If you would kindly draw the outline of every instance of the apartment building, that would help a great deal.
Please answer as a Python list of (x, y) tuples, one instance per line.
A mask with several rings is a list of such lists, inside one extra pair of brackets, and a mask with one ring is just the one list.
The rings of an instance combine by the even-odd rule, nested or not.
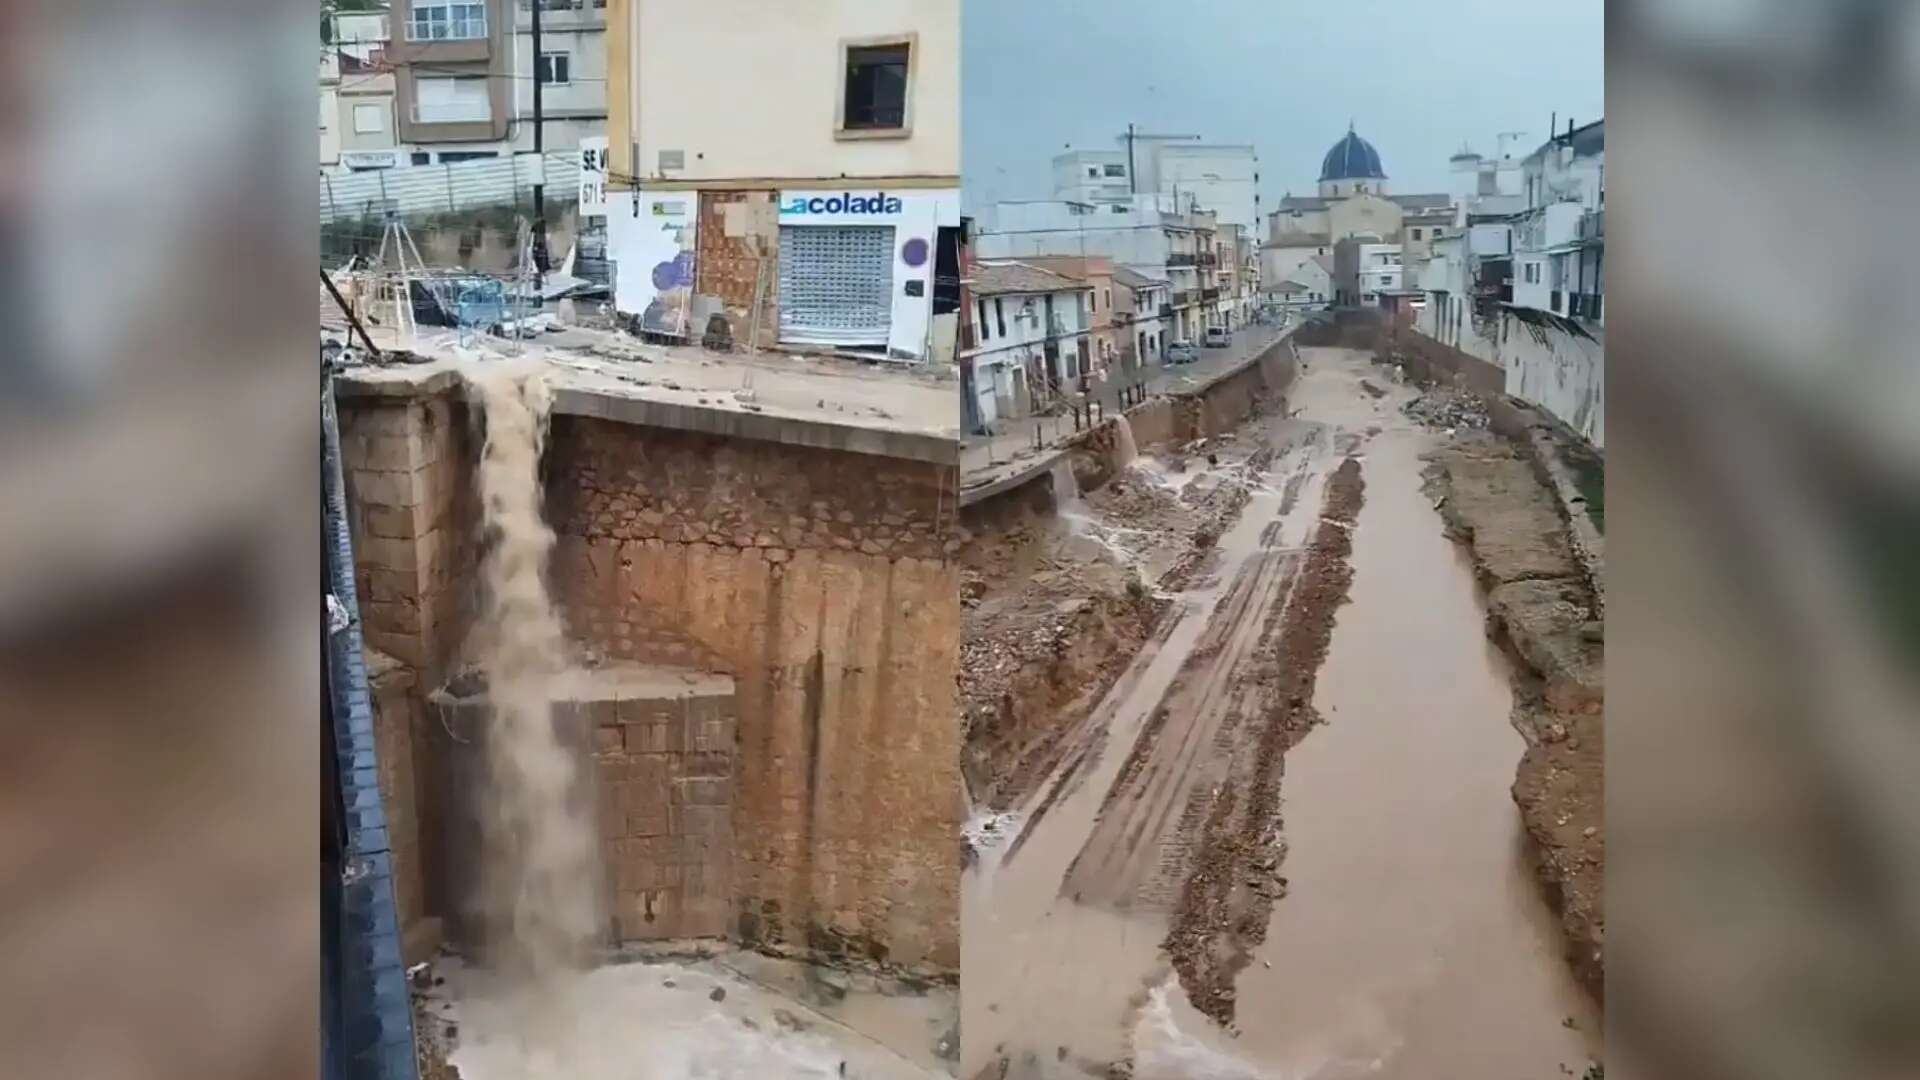
[(393, 167), (405, 161), (399, 146), (395, 109), (395, 77), (387, 58), (390, 27), (388, 12), (337, 13), (330, 22), (320, 67), (320, 166), (355, 172)]
[[(540, 0), (541, 32), (537, 50), (533, 41), (534, 0), (394, 0), (385, 11), (336, 14), (330, 60), (322, 65), (322, 115), (341, 114), (330, 138), (323, 127), (322, 164), (353, 170), (506, 158), (534, 150), (533, 97), (536, 79), (542, 88), (541, 140), (547, 152), (565, 152), (606, 131), (605, 0)], [(384, 105), (384, 117), (376, 129), (374, 105)]]
[(923, 362), (952, 357), (959, 300), (959, 0), (830, 0), (802, 5), (772, 5), (752, 0), (610, 0), (608, 8), (609, 181), (608, 228), (617, 310), (644, 334), (697, 338), (722, 324), (734, 341), (766, 346), (849, 351), (882, 359)]
[(1214, 217), (1209, 213), (1177, 210), (1173, 197), (1143, 194), (1122, 202), (1098, 204), (1062, 200), (1006, 201), (985, 209), (976, 245), (981, 258), (1025, 258), (1044, 255), (1107, 256), (1117, 265), (1168, 285), (1167, 329), (1174, 340), (1194, 341), (1207, 324), (1203, 291), (1214, 283), (1218, 264)]

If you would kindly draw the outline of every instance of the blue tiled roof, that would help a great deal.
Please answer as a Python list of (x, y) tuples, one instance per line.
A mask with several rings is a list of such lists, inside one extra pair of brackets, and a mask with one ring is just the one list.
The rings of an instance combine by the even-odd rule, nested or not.
[(1351, 130), (1330, 149), (1323, 161), (1321, 181), (1353, 179), (1382, 179), (1386, 177), (1378, 154), (1374, 147)]

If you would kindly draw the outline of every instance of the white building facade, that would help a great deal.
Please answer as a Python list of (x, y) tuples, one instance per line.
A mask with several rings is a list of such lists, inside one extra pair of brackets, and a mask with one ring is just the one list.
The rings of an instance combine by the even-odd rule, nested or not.
[(973, 372), (972, 386), (980, 419), (990, 425), (998, 420), (1026, 416), (1064, 395), (1078, 391), (1091, 360), (1089, 321), (1092, 288), (1083, 282), (1015, 260), (983, 260), (975, 264), (969, 282), (973, 339), (961, 353), (961, 363)]
[[(1512, 169), (1503, 163), (1492, 170), (1473, 163), (1474, 195), (1459, 207), (1466, 231), (1436, 243), (1421, 282), (1429, 301), (1414, 323), (1419, 332), (1501, 369), (1507, 393), (1543, 407), (1597, 447), (1604, 447), (1604, 126), (1597, 123), (1556, 135)], [(1456, 168), (1469, 164), (1456, 156)]]
[(773, 7), (750, 0), (611, 0), (608, 69), (611, 120), (608, 236), (617, 311), (639, 331), (673, 340), (696, 340), (716, 332), (757, 346), (842, 351), (902, 362), (952, 361), (958, 324), (959, 142), (958, 0), (851, 0)]
[(1195, 341), (1209, 323), (1209, 302), (1203, 299), (1204, 290), (1217, 281), (1218, 261), (1211, 214), (1175, 212), (1171, 196), (1138, 195), (1123, 203), (1095, 204), (1061, 200), (1002, 202), (984, 210), (974, 245), (980, 259), (1010, 259), (1040, 255), (1101, 255), (1146, 277), (1168, 282), (1170, 312), (1166, 316), (1170, 340)]

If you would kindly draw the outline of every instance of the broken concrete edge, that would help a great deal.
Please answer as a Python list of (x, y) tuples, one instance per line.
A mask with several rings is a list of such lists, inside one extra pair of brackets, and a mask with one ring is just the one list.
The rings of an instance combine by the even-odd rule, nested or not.
[[(1594, 618), (1604, 621), (1605, 563), (1604, 537), (1587, 511), (1585, 498), (1579, 491), (1577, 478), (1560, 453), (1561, 440), (1579, 438), (1542, 411), (1523, 403), (1523, 408), (1537, 420), (1529, 426), (1524, 442), (1537, 475), (1555, 495), (1556, 504), (1568, 529), (1573, 553), (1582, 570), (1593, 599)], [(1604, 455), (1583, 440), (1579, 440), (1583, 448), (1604, 460)]]
[[(552, 405), (553, 413), (610, 420), (614, 422), (923, 462), (958, 468), (961, 445), (957, 437), (787, 416), (709, 408), (701, 405), (640, 399), (563, 386), (555, 388)], [(343, 398), (423, 399), (447, 394), (467, 401), (466, 382), (457, 372), (442, 368), (410, 380), (360, 378), (351, 370), (335, 375), (336, 392)]]
[(958, 506), (964, 508), (1023, 486), (1032, 481), (1038, 476), (1050, 472), (1055, 463), (1066, 456), (1070, 451), (1073, 440), (1069, 439), (1055, 446), (1018, 470), (993, 481), (970, 488), (963, 488), (959, 495)]

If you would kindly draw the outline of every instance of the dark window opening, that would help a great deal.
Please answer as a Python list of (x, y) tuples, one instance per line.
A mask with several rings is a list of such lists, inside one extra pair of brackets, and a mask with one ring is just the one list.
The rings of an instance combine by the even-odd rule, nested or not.
[(570, 84), (570, 56), (566, 53), (544, 53), (536, 58), (536, 77), (541, 84)]
[(997, 336), (1003, 337), (1007, 334), (1005, 318), (1003, 299), (995, 297), (996, 332)]
[(939, 315), (955, 313), (960, 309), (960, 271), (959, 258), (960, 228), (942, 225), (937, 231), (935, 250), (934, 285), (932, 300), (932, 314)]
[(909, 52), (908, 44), (848, 48), (844, 118), (844, 128), (851, 130), (904, 128)]

